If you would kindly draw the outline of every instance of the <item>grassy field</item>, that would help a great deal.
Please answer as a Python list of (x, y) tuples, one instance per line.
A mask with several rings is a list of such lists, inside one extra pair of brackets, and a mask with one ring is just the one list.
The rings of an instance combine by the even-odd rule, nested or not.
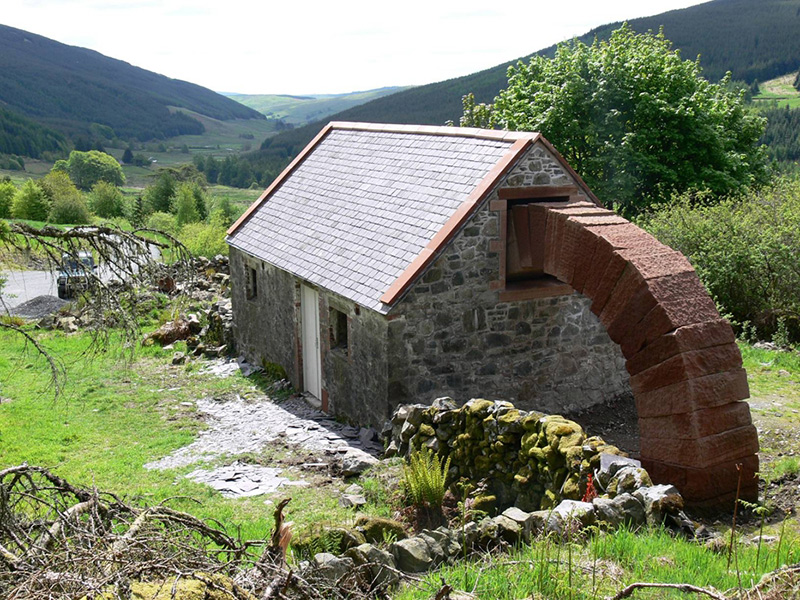
[[(45, 362), (29, 351), (20, 337), (4, 330), (0, 332), (0, 397), (0, 463), (3, 467), (25, 462), (49, 468), (76, 484), (114, 491), (137, 503), (152, 504), (170, 499), (168, 505), (203, 518), (214, 519), (251, 540), (266, 536), (272, 522), (272, 510), (263, 497), (226, 499), (211, 488), (182, 477), (198, 465), (162, 471), (143, 469), (143, 465), (190, 443), (205, 425), (193, 406), (196, 399), (206, 397), (225, 397), (238, 394), (246, 398), (260, 395), (259, 385), (238, 375), (225, 379), (199, 373), (196, 363), (174, 368), (170, 363), (171, 352), (155, 347), (141, 349), (132, 361), (112, 351), (99, 353), (91, 352), (89, 335), (42, 334), (39, 339), (64, 361), (69, 374), (65, 394), (54, 401)], [(351, 513), (338, 505), (338, 493), (320, 494), (317, 488), (292, 488), (288, 514), (299, 524), (349, 520)], [(247, 456), (248, 461), (270, 464), (277, 458), (268, 451)], [(294, 477), (287, 470), (283, 476)]]
[(788, 106), (791, 108), (796, 108), (800, 107), (800, 92), (792, 85), (798, 73), (792, 73), (759, 84), (760, 90), (758, 94), (753, 97), (753, 101), (758, 105), (762, 105), (775, 102), (779, 107)]
[[(202, 361), (173, 367), (170, 352), (156, 346), (137, 349), (133, 358), (115, 351), (91, 352), (89, 335), (39, 331), (34, 334), (64, 361), (69, 375), (64, 395), (54, 401), (45, 363), (16, 334), (0, 331), (0, 468), (24, 462), (47, 467), (76, 484), (112, 491), (143, 504), (166, 501), (171, 506), (220, 523), (247, 538), (263, 538), (271, 528), (273, 503), (286, 495), (281, 491), (269, 497), (226, 499), (212, 489), (184, 478), (195, 466), (158, 471), (144, 470), (143, 465), (190, 443), (206, 425), (196, 410), (197, 398), (226, 398), (236, 394), (253, 401), (264, 396), (266, 380), (237, 375), (224, 379), (201, 373)], [(759, 524), (752, 518), (740, 530), (734, 562), (728, 565), (726, 543), (710, 545), (682, 540), (660, 530), (589, 535), (564, 542), (545, 537), (507, 553), (475, 557), (426, 576), (421, 583), (399, 591), (397, 597), (406, 600), (431, 598), (443, 579), (458, 589), (473, 590), (481, 598), (568, 598), (576, 600), (600, 598), (634, 581), (684, 582), (725, 591), (752, 585), (775, 566), (800, 561), (797, 520), (776, 518), (764, 528), (770, 539), (760, 547), (752, 541)], [(763, 350), (741, 345), (750, 378), (754, 419), (762, 432), (762, 461), (771, 479), (798, 476), (800, 446), (777, 442), (765, 428), (796, 432), (800, 397), (800, 357), (796, 354)], [(326, 475), (310, 488), (292, 488), (288, 514), (298, 531), (316, 525), (350, 523), (354, 513), (338, 505), (339, 492), (351, 482)], [(389, 516), (400, 504), (376, 474), (359, 481), (368, 492), (367, 513)], [(244, 456), (244, 460), (266, 465), (291, 465), (291, 451), (282, 445)], [(680, 593), (660, 591), (655, 595), (642, 592), (642, 598), (679, 598)], [(724, 533), (730, 518), (725, 516), (712, 527)], [(223, 457), (211, 464), (228, 464), (233, 457)], [(292, 478), (298, 475), (289, 469), (282, 474)], [(785, 484), (796, 487), (796, 478)], [(782, 401), (780, 409), (770, 402)]]

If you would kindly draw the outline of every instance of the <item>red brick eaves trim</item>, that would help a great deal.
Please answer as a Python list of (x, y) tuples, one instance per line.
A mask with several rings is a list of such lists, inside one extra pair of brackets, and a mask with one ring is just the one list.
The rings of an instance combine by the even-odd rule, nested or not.
[(487, 174), (478, 185), (421, 252), (381, 297), (380, 301), (385, 304), (390, 305), (398, 299), (421, 273), (426, 268), (432, 263), (438, 253), (455, 235), (461, 227), (470, 217), (499, 181), (513, 167), (517, 160), (540, 136), (536, 133), (532, 138), (530, 135), (516, 140), (511, 147)]
[(328, 123), (316, 136), (280, 174), (248, 209), (237, 220), (226, 232), (228, 236), (232, 235), (293, 172), (332, 129), (334, 124)]

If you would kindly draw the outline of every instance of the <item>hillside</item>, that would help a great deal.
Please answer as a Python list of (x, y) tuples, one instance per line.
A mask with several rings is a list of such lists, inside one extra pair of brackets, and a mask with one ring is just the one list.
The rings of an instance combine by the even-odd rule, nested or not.
[(45, 153), (64, 153), (67, 149), (67, 142), (63, 135), (51, 129), (44, 127), (33, 121), (18, 114), (11, 112), (0, 107), (0, 153), (35, 158), (39, 158)]
[(91, 137), (91, 124), (95, 123), (112, 128), (115, 135), (124, 139), (148, 140), (204, 131), (199, 122), (180, 112), (169, 112), (168, 106), (184, 108), (221, 120), (238, 119), (264, 119), (263, 115), (228, 98), (195, 84), (169, 78), (83, 48), (69, 46), (44, 37), (0, 24), (0, 106), (73, 137), (82, 136)]
[[(800, 0), (716, 0), (696, 6), (629, 21), (635, 31), (657, 30), (663, 25), (665, 34), (682, 53), (685, 58), (695, 58), (699, 53), (706, 76), (711, 80), (719, 80), (729, 69), (735, 78), (747, 81), (770, 79), (797, 69), (800, 65)], [(498, 91), (506, 85), (506, 70), (515, 60), (471, 75), (417, 87), (372, 101), (331, 116), (328, 120), (342, 120), (399, 123), (442, 124), (448, 120), (457, 121), (461, 114), (461, 96), (472, 91), (479, 102), (491, 102)], [(318, 123), (280, 134), (265, 143), (265, 147), (295, 155), (323, 125)], [(606, 39), (621, 23), (610, 23), (586, 33), (580, 39), (589, 44), (595, 36)], [(555, 46), (538, 51), (543, 54), (553, 54)]]
[(294, 125), (303, 125), (313, 122), (322, 120), (331, 115), (376, 99), (408, 89), (408, 87), (386, 87), (372, 90), (355, 92), (343, 94), (317, 94), (308, 96), (225, 94), (229, 97), (271, 118), (280, 119), (287, 123)]

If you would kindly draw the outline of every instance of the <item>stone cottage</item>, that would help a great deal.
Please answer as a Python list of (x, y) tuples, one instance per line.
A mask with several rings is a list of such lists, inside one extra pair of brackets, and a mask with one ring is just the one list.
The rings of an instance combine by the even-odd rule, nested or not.
[(554, 148), (540, 134), (461, 128), (333, 122), (324, 129), (228, 231), (237, 349), (251, 361), (275, 363), (284, 368), (295, 387), (317, 397), (325, 410), (358, 423), (380, 426), (399, 402), (429, 402), (436, 397), (509, 399), (521, 408), (557, 412), (587, 407), (633, 391), (639, 415), (641, 458), (654, 478), (674, 482), (689, 500), (706, 505), (731, 499), (742, 470), (744, 496), (756, 490), (757, 436), (749, 417), (747, 380), (730, 326), (722, 320), (687, 259), (604, 207)]

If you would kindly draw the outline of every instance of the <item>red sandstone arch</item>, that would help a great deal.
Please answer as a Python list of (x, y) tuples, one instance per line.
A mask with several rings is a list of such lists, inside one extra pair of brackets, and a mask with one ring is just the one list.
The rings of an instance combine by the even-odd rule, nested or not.
[(735, 496), (741, 471), (741, 498), (757, 498), (758, 440), (745, 399), (750, 397), (746, 374), (731, 326), (719, 314), (713, 302), (687, 259), (628, 221), (587, 201), (563, 205), (546, 204), (545, 272), (561, 280), (592, 300), (591, 309), (605, 326), (611, 339), (622, 347), (639, 417), (642, 462), (655, 481), (674, 483), (694, 506), (729, 504)]

